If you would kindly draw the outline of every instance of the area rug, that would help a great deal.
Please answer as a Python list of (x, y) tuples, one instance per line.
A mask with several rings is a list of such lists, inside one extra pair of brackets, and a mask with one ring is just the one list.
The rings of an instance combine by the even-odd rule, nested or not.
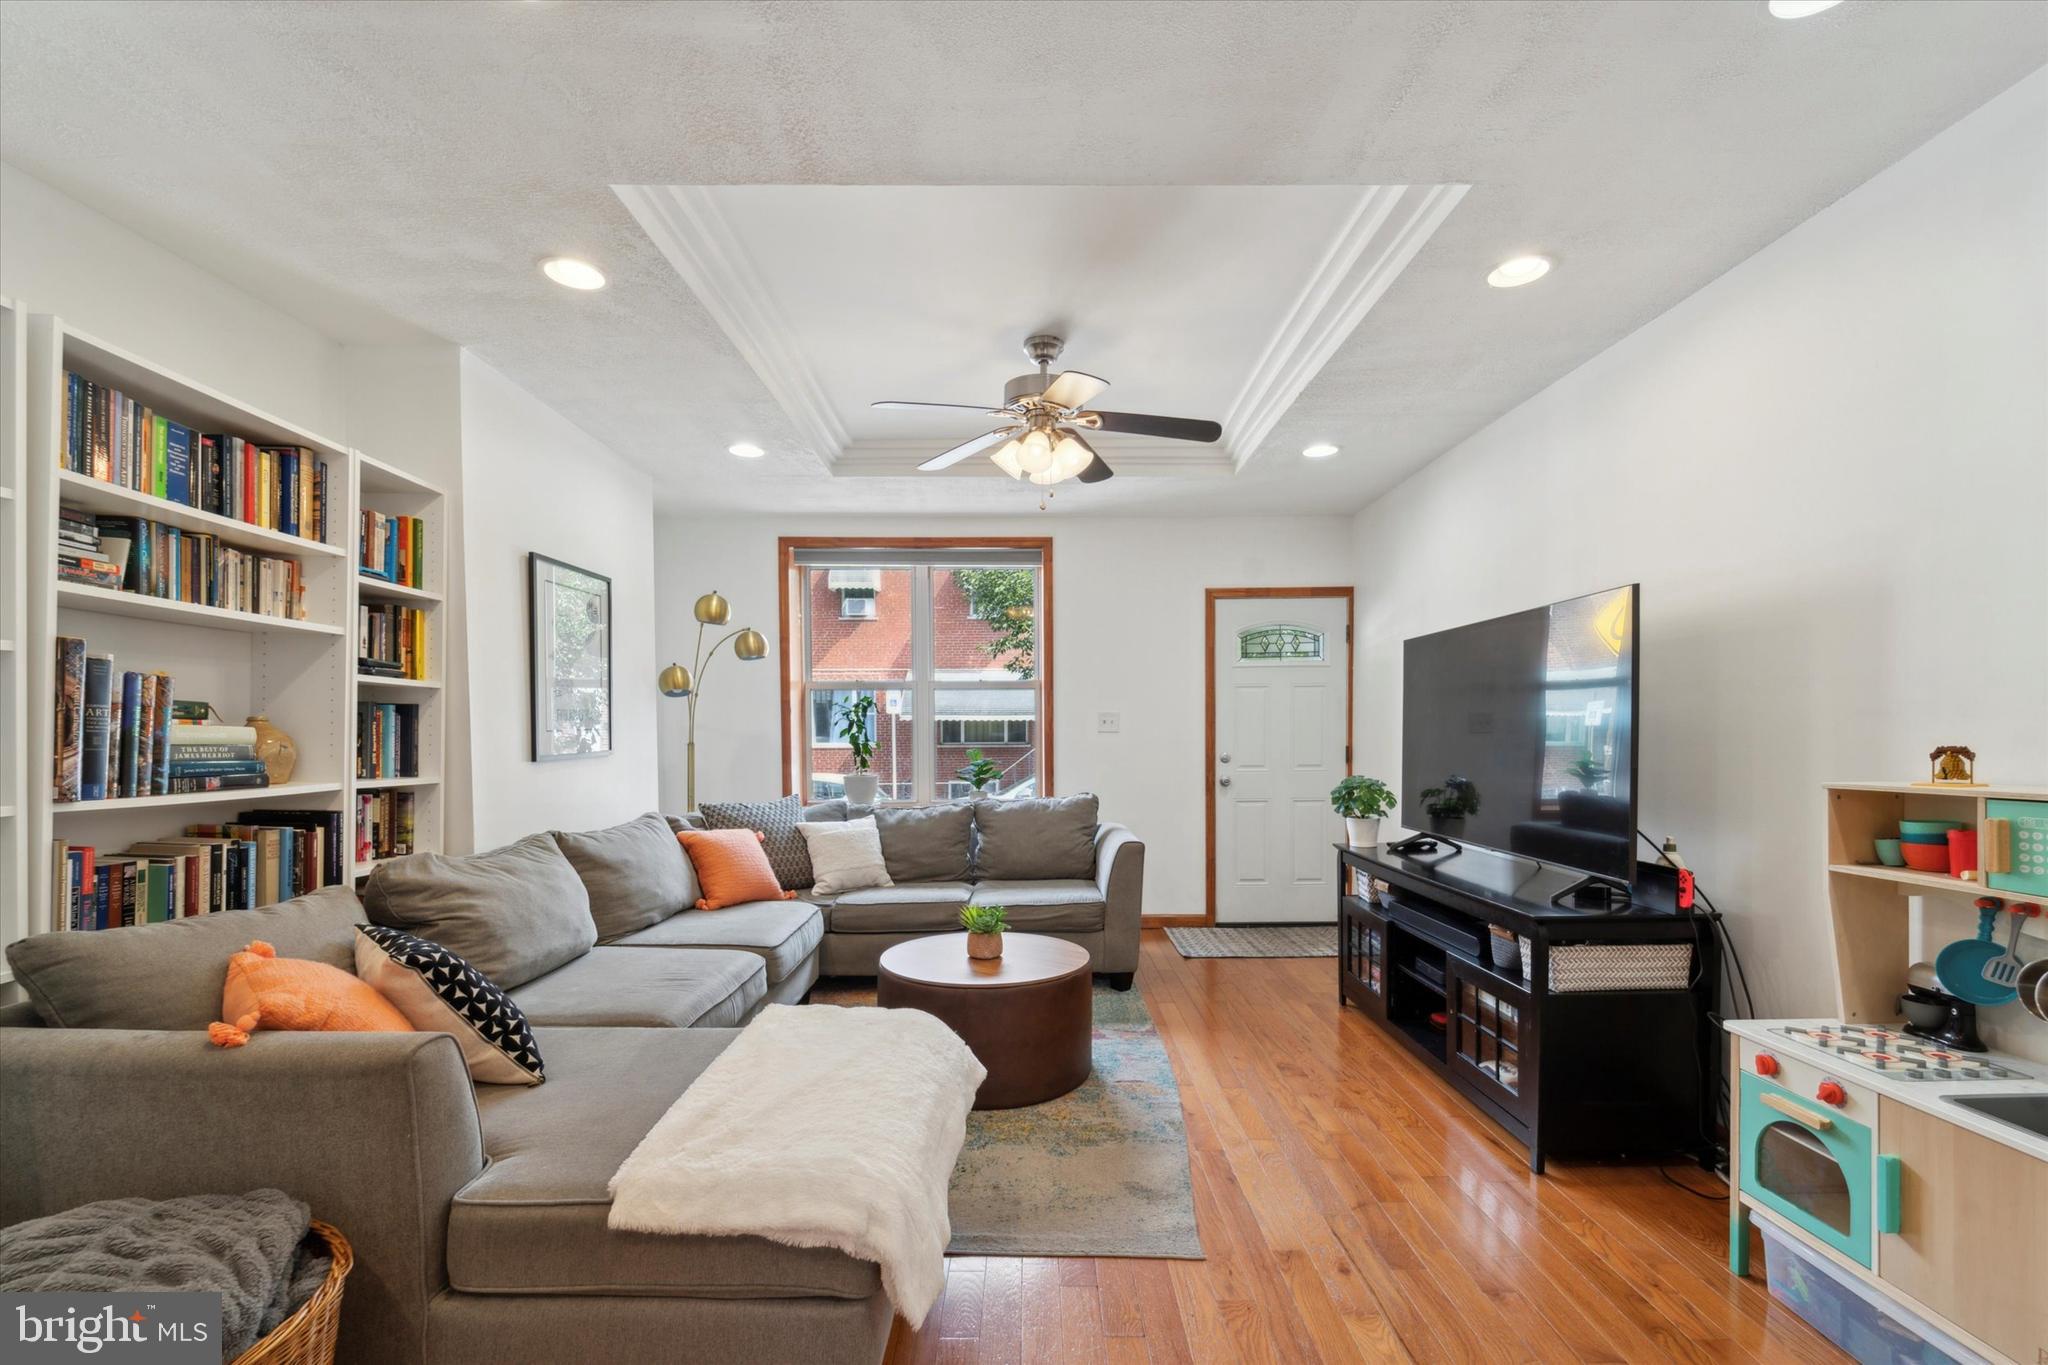
[[(1204, 1259), (1192, 1197), (1187, 1141), (1178, 1089), (1168, 1055), (1139, 993), (1099, 987), (1094, 991), (1093, 1073), (1079, 1089), (1042, 1105), (970, 1113), (966, 1141), (950, 1182), (951, 1255)], [(822, 982), (809, 997), (814, 1004), (863, 1005), (875, 1002), (872, 982)]]
[(1169, 927), (1165, 933), (1182, 958), (1275, 958), (1338, 957), (1339, 950), (1337, 925), (1309, 926)]

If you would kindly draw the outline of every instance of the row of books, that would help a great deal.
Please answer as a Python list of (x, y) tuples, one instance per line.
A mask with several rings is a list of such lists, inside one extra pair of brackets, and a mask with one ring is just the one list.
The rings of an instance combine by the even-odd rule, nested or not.
[(190, 826), (184, 837), (138, 843), (120, 852), (103, 856), (95, 847), (59, 841), (55, 847), (56, 928), (66, 930), (93, 930), (164, 921), (202, 914), (267, 906), (343, 880), (344, 846), (341, 811), (244, 811), (236, 822)]
[(389, 515), (366, 509), (360, 513), (359, 542), (359, 570), (364, 575), (404, 586), (425, 588), (425, 527), (422, 518), (402, 515)]
[(356, 799), (355, 855), (358, 863), (412, 854), (415, 847), (415, 794), (410, 790), (361, 793)]
[(305, 619), (304, 580), (298, 559), (237, 548), (210, 533), (192, 532), (143, 518), (92, 514), (73, 508), (59, 508), (57, 572), (59, 579), (176, 601), (293, 620)]
[(314, 452), (297, 446), (256, 444), (226, 433), (201, 433), (98, 381), (67, 371), (63, 451), (59, 452), (60, 466), (74, 473), (261, 527), (316, 540), (326, 541), (329, 495), (327, 463)]
[(419, 776), (419, 704), (360, 702), (357, 709), (357, 741), (356, 776), (361, 779), (408, 778)]
[(112, 654), (89, 654), (84, 638), (61, 636), (56, 641), (54, 801), (71, 803), (130, 797), (267, 787), (268, 776), (254, 749), (256, 735), (252, 727), (203, 724), (204, 702), (187, 707), (188, 721), (176, 719), (175, 681), (163, 672), (115, 671)]
[(428, 613), (422, 609), (385, 603), (361, 603), (358, 609), (358, 670), (364, 676), (426, 679), (428, 675)]

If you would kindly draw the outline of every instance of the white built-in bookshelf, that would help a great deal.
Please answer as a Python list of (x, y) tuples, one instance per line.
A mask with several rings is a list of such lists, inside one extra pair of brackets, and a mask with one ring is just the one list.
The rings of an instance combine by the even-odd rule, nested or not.
[[(24, 567), (24, 537), (26, 420), (24, 402), (27, 351), (25, 315), (10, 300), (0, 299), (0, 945), (20, 937), (30, 928), (27, 707), (30, 690), (24, 679), (26, 589)], [(11, 970), (0, 959), (0, 987), (12, 981)]]
[[(181, 834), (188, 824), (230, 821), (244, 807), (339, 810), (352, 837), (358, 793), (397, 784), (414, 793), (414, 850), (442, 848), (443, 677), (446, 501), (442, 491), (386, 463), (64, 325), (60, 319), (6, 307), (0, 375), (0, 579), (0, 795), (0, 943), (50, 929), (55, 851), (58, 841), (112, 850)], [(59, 636), (83, 637), (89, 654), (113, 654), (116, 668), (169, 672), (181, 700), (206, 700), (231, 724), (262, 713), (294, 739), (299, 759), (288, 783), (259, 789), (146, 796), (65, 803), (54, 800), (56, 642)], [(223, 431), (257, 443), (303, 447), (326, 462), (329, 503), (325, 541), (265, 529), (73, 473), (63, 467), (67, 370), (109, 385), (196, 430)], [(298, 559), (304, 584), (304, 619), (260, 615), (60, 581), (56, 572), (58, 507), (148, 519), (217, 536), (229, 546)], [(428, 612), (427, 679), (385, 680), (358, 675), (358, 604), (397, 601)], [(420, 776), (379, 783), (356, 778), (357, 701), (418, 703)], [(422, 517), (425, 526), (424, 587), (388, 585), (358, 573), (359, 511)]]
[[(441, 851), (444, 802), (442, 787), (444, 708), (442, 682), (446, 627), (445, 522), (446, 498), (442, 490), (377, 459), (358, 453), (352, 462), (356, 507), (386, 514), (419, 517), (424, 525), (426, 554), (422, 587), (391, 583), (358, 573), (354, 581), (357, 602), (391, 603), (422, 610), (427, 617), (427, 676), (423, 679), (356, 676), (354, 682), (359, 700), (416, 704), (419, 708), (419, 776), (353, 780), (352, 792), (403, 791), (411, 793), (414, 809), (413, 851)], [(357, 877), (368, 874), (375, 860), (356, 864)]]

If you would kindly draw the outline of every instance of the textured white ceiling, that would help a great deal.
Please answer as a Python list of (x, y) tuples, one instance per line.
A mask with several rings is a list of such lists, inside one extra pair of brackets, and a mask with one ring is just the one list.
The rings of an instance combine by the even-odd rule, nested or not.
[[(1346, 447), (1337, 460), (1260, 459), (1235, 476), (1117, 480), (1059, 498), (1062, 510), (1333, 511), (1355, 506), (1681, 298), (2048, 60), (2048, 21), (2036, 0), (1855, 0), (1797, 24), (1768, 19), (1761, 2), (1475, 3), (720, 4), (555, 3), (103, 4), (15, 0), (0, 7), (0, 156), (345, 340), (444, 338), (462, 344), (658, 477), (669, 506), (704, 509), (954, 511), (1018, 509), (1029, 497), (1003, 479), (830, 479), (747, 363), (608, 188), (613, 185), (1153, 185), (1470, 183), (1474, 188), (1266, 438), (1269, 453), (1328, 438)], [(533, 263), (557, 252), (598, 260), (613, 287), (578, 297), (544, 282)], [(1516, 292), (1482, 285), (1493, 262), (1529, 249), (1558, 259), (1552, 278)], [(772, 457), (741, 464), (723, 451), (749, 432)], [(880, 336), (920, 321), (896, 313), (873, 320)]]

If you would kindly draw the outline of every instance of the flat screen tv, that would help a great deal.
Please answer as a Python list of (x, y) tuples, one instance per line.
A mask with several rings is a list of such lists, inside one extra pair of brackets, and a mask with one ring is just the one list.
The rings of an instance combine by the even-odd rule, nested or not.
[(1402, 782), (1399, 820), (1405, 827), (1627, 883), (1633, 880), (1636, 835), (1638, 586), (1628, 585), (1405, 641)]

